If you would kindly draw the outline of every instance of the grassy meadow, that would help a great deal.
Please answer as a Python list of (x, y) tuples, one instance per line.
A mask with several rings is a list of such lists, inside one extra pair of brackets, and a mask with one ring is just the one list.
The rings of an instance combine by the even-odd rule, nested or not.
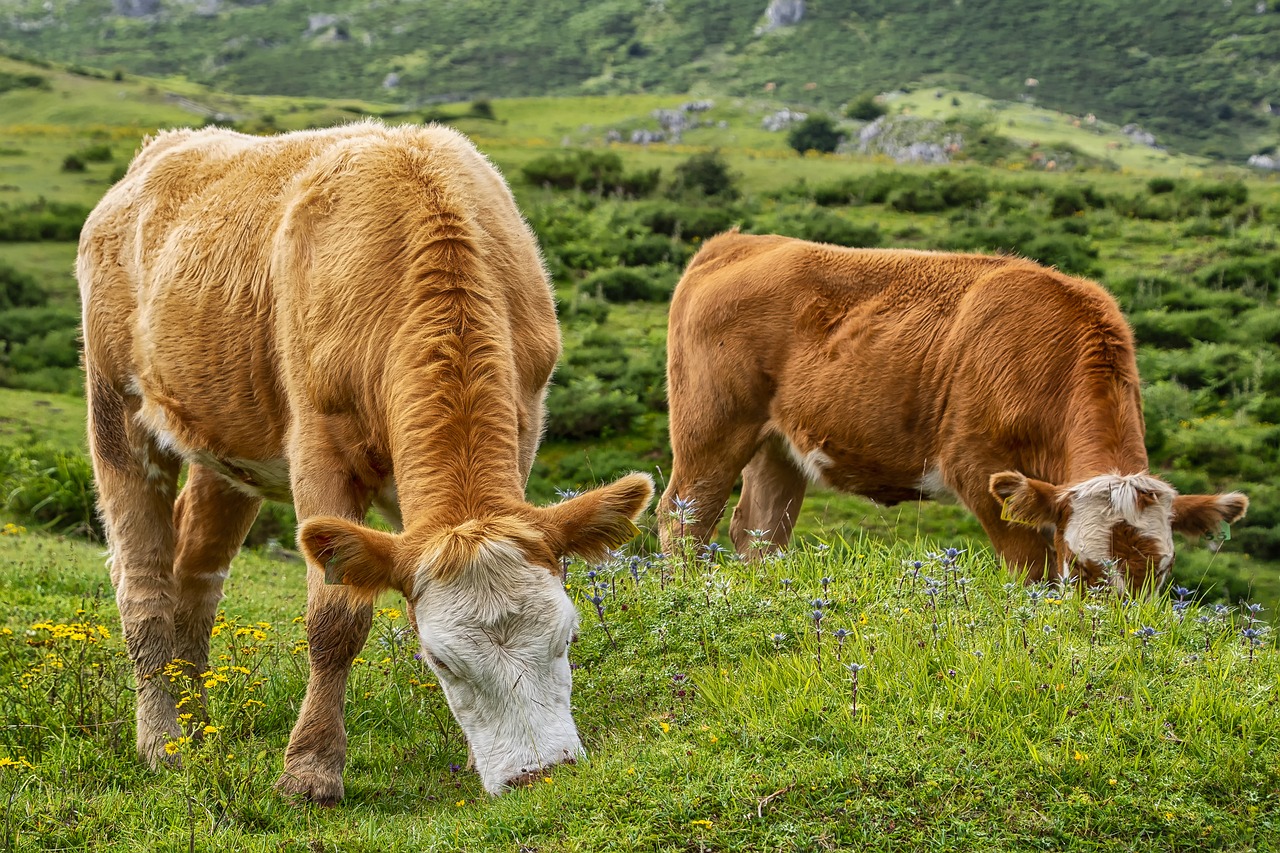
[[(184, 81), (98, 76), (0, 59), (0, 73), (45, 81), (0, 93), (0, 382), (0, 848), (16, 850), (789, 850), (875, 849), (1266, 850), (1280, 847), (1280, 664), (1270, 626), (1280, 605), (1280, 183), (1179, 154), (1132, 147), (1116, 128), (951, 90), (922, 89), (887, 102), (891, 110), (999, 132), (948, 167), (898, 166), (881, 157), (797, 154), (759, 123), (777, 103), (723, 97), (679, 143), (605, 144), (605, 132), (657, 127), (650, 113), (689, 99), (647, 95), (448, 104), (411, 112), (360, 101), (226, 95)], [(1008, 577), (964, 508), (915, 502), (890, 507), (814, 489), (807, 498), (792, 554), (749, 565), (716, 551), (654, 559), (651, 535), (600, 566), (573, 565), (567, 582), (583, 617), (575, 661), (575, 715), (591, 759), (495, 800), (463, 766), (467, 750), (429, 671), (414, 659), (400, 600), (385, 599), (349, 690), (347, 799), (335, 810), (293, 806), (271, 792), (306, 680), (303, 566), (292, 552), (292, 510), (269, 506), (232, 569), (209, 673), (210, 715), (173, 746), (181, 768), (152, 774), (134, 760), (132, 680), (95, 525), (80, 384), (73, 237), (82, 218), (128, 162), (143, 135), (163, 126), (202, 124), (212, 112), (250, 132), (276, 132), (383, 114), (390, 121), (447, 120), (469, 134), (504, 171), (542, 244), (559, 302), (566, 352), (549, 398), (548, 432), (528, 490), (534, 502), (638, 468), (662, 477), (669, 465), (663, 380), (666, 302), (683, 265), (706, 237), (731, 226), (853, 245), (1017, 252), (1103, 282), (1116, 295), (1138, 334), (1152, 468), (1184, 491), (1242, 489), (1254, 502), (1229, 543), (1182, 543), (1172, 588), (1151, 601), (1125, 602), (1087, 590), (1025, 587)], [(1066, 144), (1091, 168), (1046, 172), (1041, 152)]]
[(208, 670), (209, 714), (188, 719), (189, 736), (173, 741), (182, 766), (159, 774), (143, 770), (132, 756), (131, 674), (98, 548), (6, 527), (0, 593), (9, 604), (0, 625), (0, 840), (10, 850), (787, 850), (869, 849), (1267, 850), (1280, 840), (1280, 661), (1266, 627), (1247, 606), (1200, 605), (1185, 590), (1145, 602), (1120, 602), (1112, 594), (1011, 583), (986, 551), (947, 552), (945, 543), (845, 540), (809, 544), (778, 560), (750, 566), (720, 553), (686, 554), (665, 562), (622, 553), (601, 566), (573, 565), (567, 582), (584, 620), (575, 649), (575, 715), (590, 757), (498, 799), (488, 798), (464, 765), (467, 750), (429, 670), (414, 658), (399, 600), (384, 600), (349, 687), (347, 797), (336, 809), (285, 804), (271, 789), (305, 682), (302, 563), (285, 555), (246, 552), (234, 564)]

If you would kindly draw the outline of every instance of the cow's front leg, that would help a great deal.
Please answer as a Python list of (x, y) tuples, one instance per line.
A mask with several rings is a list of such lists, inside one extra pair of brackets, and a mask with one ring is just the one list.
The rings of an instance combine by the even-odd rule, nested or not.
[[(283, 773), (277, 783), (278, 790), (324, 805), (336, 804), (344, 795), (343, 773), (347, 741), (344, 722), (345, 689), (353, 660), (365, 643), (371, 626), (372, 605), (351, 604), (344, 586), (326, 583), (324, 566), (307, 562), (308, 591), (306, 625), (309, 647), (310, 671), (306, 694), (287, 747)], [(295, 504), (299, 521), (318, 515), (336, 515), (362, 521), (373, 492), (365, 494), (339, 459), (303, 450), (292, 470)]]

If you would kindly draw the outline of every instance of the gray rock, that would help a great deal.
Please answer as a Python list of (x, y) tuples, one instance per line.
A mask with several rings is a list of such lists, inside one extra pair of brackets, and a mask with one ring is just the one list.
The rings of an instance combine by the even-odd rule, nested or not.
[(805, 12), (805, 0), (771, 0), (765, 13), (766, 19), (766, 24), (757, 31), (761, 33), (766, 33), (781, 28), (795, 25), (803, 19)]
[(762, 120), (762, 126), (766, 131), (775, 132), (787, 129), (793, 124), (797, 124), (804, 121), (808, 117), (806, 113), (791, 110), (786, 107), (774, 113), (765, 116)]
[(133, 18), (145, 17), (156, 14), (160, 8), (160, 0), (112, 0), (113, 11), (118, 15)]

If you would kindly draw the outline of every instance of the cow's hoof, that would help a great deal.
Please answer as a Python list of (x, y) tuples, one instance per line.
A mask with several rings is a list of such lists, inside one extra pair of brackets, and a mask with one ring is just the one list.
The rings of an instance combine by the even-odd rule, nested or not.
[(300, 802), (308, 802), (327, 807), (333, 806), (343, 799), (344, 787), (341, 773), (328, 773), (315, 770), (301, 770), (293, 771), (286, 769), (276, 783), (276, 789), (284, 796)]

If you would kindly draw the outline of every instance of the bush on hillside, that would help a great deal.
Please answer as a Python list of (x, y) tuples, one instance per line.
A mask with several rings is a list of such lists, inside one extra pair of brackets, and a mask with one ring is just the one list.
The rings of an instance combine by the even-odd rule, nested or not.
[[(36, 278), (15, 268), (0, 260), (0, 312), (5, 312), (12, 308), (41, 306), (47, 302), (47, 295)], [(4, 333), (4, 313), (0, 313), (0, 344), (11, 337)]]
[(709, 206), (682, 205), (669, 202), (650, 203), (639, 214), (639, 221), (652, 232), (686, 240), (704, 240), (729, 229), (735, 224), (748, 225), (750, 220), (743, 211), (725, 205)]
[(1129, 320), (1139, 344), (1168, 349), (1186, 349), (1198, 341), (1216, 342), (1226, 340), (1229, 335), (1229, 327), (1217, 311), (1205, 310), (1181, 312), (1171, 312), (1160, 310), (1138, 312), (1130, 315)]
[(1264, 299), (1271, 294), (1280, 292), (1280, 254), (1267, 257), (1236, 258), (1209, 265), (1201, 269), (1196, 276), (1198, 282), (1205, 287), (1219, 289), (1235, 290)]
[(102, 538), (102, 529), (96, 511), (92, 469), (88, 458), (82, 453), (60, 449), (43, 443), (22, 447), (0, 446), (0, 505), (26, 523), (56, 531)]
[(874, 95), (867, 93), (850, 102), (846, 110), (846, 116), (854, 120), (868, 122), (873, 121), (888, 112), (887, 108), (876, 101)]
[(636, 398), (620, 390), (609, 388), (593, 375), (570, 380), (567, 385), (553, 384), (547, 396), (546, 438), (550, 439), (573, 440), (614, 436), (627, 432), (634, 418), (643, 413), (644, 408)]
[(40, 200), (14, 206), (0, 204), (0, 242), (28, 242), (47, 241), (70, 242), (78, 240), (81, 227), (89, 212), (88, 208), (78, 205)]
[(752, 231), (756, 233), (773, 233), (808, 240), (850, 247), (874, 247), (881, 244), (880, 228), (875, 224), (861, 224), (852, 222), (837, 214), (821, 208), (814, 208), (806, 210), (789, 211), (755, 221)]
[(661, 264), (650, 267), (618, 267), (600, 270), (587, 277), (581, 285), (586, 293), (598, 293), (608, 303), (620, 303), (640, 301), (662, 302), (667, 300), (673, 291), (679, 274), (672, 266)]
[(635, 172), (625, 172), (621, 157), (616, 152), (599, 152), (587, 150), (578, 150), (562, 154), (548, 154), (531, 161), (521, 169), (525, 181), (534, 185), (563, 190), (577, 189), (599, 195), (613, 195), (634, 198), (650, 195), (660, 183), (660, 169), (642, 170)]
[(825, 153), (834, 152), (840, 144), (842, 137), (834, 121), (826, 115), (813, 114), (808, 116), (801, 122), (793, 127), (788, 134), (788, 145), (802, 155), (810, 150)]
[(693, 155), (675, 167), (671, 190), (676, 194), (690, 194), (727, 200), (736, 200), (740, 194), (736, 184), (736, 179), (730, 170), (727, 162), (718, 150)]

